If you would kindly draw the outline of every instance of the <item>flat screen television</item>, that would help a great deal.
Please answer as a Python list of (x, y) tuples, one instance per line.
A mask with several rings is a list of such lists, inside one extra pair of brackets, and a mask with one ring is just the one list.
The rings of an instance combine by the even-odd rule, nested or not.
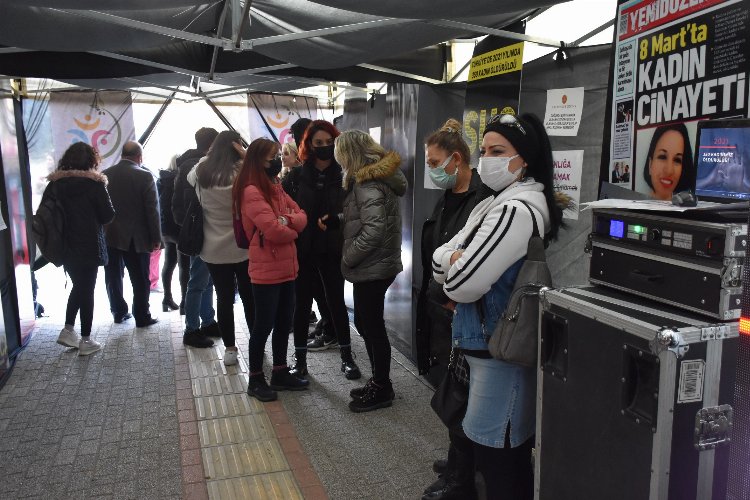
[(698, 122), (695, 153), (696, 177), (696, 195), (701, 199), (709, 201), (732, 202), (746, 200), (750, 200), (750, 119), (723, 119)]

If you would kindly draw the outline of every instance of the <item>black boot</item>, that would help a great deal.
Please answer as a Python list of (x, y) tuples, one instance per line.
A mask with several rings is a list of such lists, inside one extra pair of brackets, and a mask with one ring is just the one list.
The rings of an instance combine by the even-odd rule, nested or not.
[(258, 373), (260, 374), (250, 376), (247, 394), (263, 402), (273, 401), (277, 399), (277, 393), (268, 386), (263, 373)]
[(361, 373), (358, 367), (354, 361), (351, 350), (351, 346), (340, 346), (341, 356), (341, 370), (345, 375), (346, 378), (350, 380), (355, 380), (361, 378)]
[(298, 378), (303, 378), (308, 375), (308, 371), (306, 363), (306, 359), (307, 351), (305, 347), (301, 349), (295, 349), (295, 364), (290, 373)]
[(433, 462), (433, 471), (438, 474), (444, 474), (447, 468), (448, 464), (448, 460), (446, 459), (438, 459)]
[(179, 309), (180, 306), (176, 303), (174, 301), (172, 297), (165, 294), (165, 297), (162, 302), (163, 310), (163, 312), (167, 312), (172, 311)]
[(185, 330), (183, 338), (183, 343), (188, 346), (200, 348), (206, 348), (211, 347), (214, 345), (213, 341), (201, 334), (200, 330)]
[(425, 490), (421, 500), (476, 500), (477, 494), (474, 479), (475, 474), (473, 454), (471, 450), (464, 452), (452, 444), (449, 449), (449, 455), (445, 471), (438, 480)]
[(287, 367), (283, 367), (285, 368), (273, 369), (270, 384), (271, 388), (278, 391), (283, 390), (297, 391), (306, 390), (309, 384), (309, 381), (299, 378), (291, 373)]
[(382, 408), (390, 407), (395, 396), (390, 379), (383, 383), (377, 383), (372, 379), (365, 387), (364, 395), (359, 399), (353, 399), (349, 404), (350, 410), (356, 413), (363, 412), (367, 412)]

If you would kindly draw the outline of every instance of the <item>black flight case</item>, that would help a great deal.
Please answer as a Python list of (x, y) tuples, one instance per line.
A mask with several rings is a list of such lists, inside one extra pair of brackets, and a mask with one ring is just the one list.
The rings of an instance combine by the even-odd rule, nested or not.
[(535, 500), (717, 500), (726, 498), (728, 454), (732, 425), (732, 398), (737, 358), (738, 322), (718, 321), (604, 287), (589, 286), (545, 291), (542, 301), (538, 387), (535, 488)]

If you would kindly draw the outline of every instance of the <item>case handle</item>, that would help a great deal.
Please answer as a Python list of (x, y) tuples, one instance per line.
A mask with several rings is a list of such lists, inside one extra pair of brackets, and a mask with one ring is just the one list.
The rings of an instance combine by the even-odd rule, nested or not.
[(637, 279), (648, 282), (653, 283), (660, 282), (664, 280), (664, 276), (660, 274), (656, 274), (636, 269), (630, 270), (630, 275)]

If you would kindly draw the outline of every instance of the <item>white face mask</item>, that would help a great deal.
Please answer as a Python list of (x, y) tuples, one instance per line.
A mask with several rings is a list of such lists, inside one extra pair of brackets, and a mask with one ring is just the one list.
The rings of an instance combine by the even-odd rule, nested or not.
[(520, 155), (515, 155), (511, 157), (480, 157), (478, 169), (478, 173), (483, 183), (493, 190), (497, 192), (501, 191), (517, 180), (519, 176), (519, 170), (514, 173), (509, 171), (509, 165), (511, 161)]

